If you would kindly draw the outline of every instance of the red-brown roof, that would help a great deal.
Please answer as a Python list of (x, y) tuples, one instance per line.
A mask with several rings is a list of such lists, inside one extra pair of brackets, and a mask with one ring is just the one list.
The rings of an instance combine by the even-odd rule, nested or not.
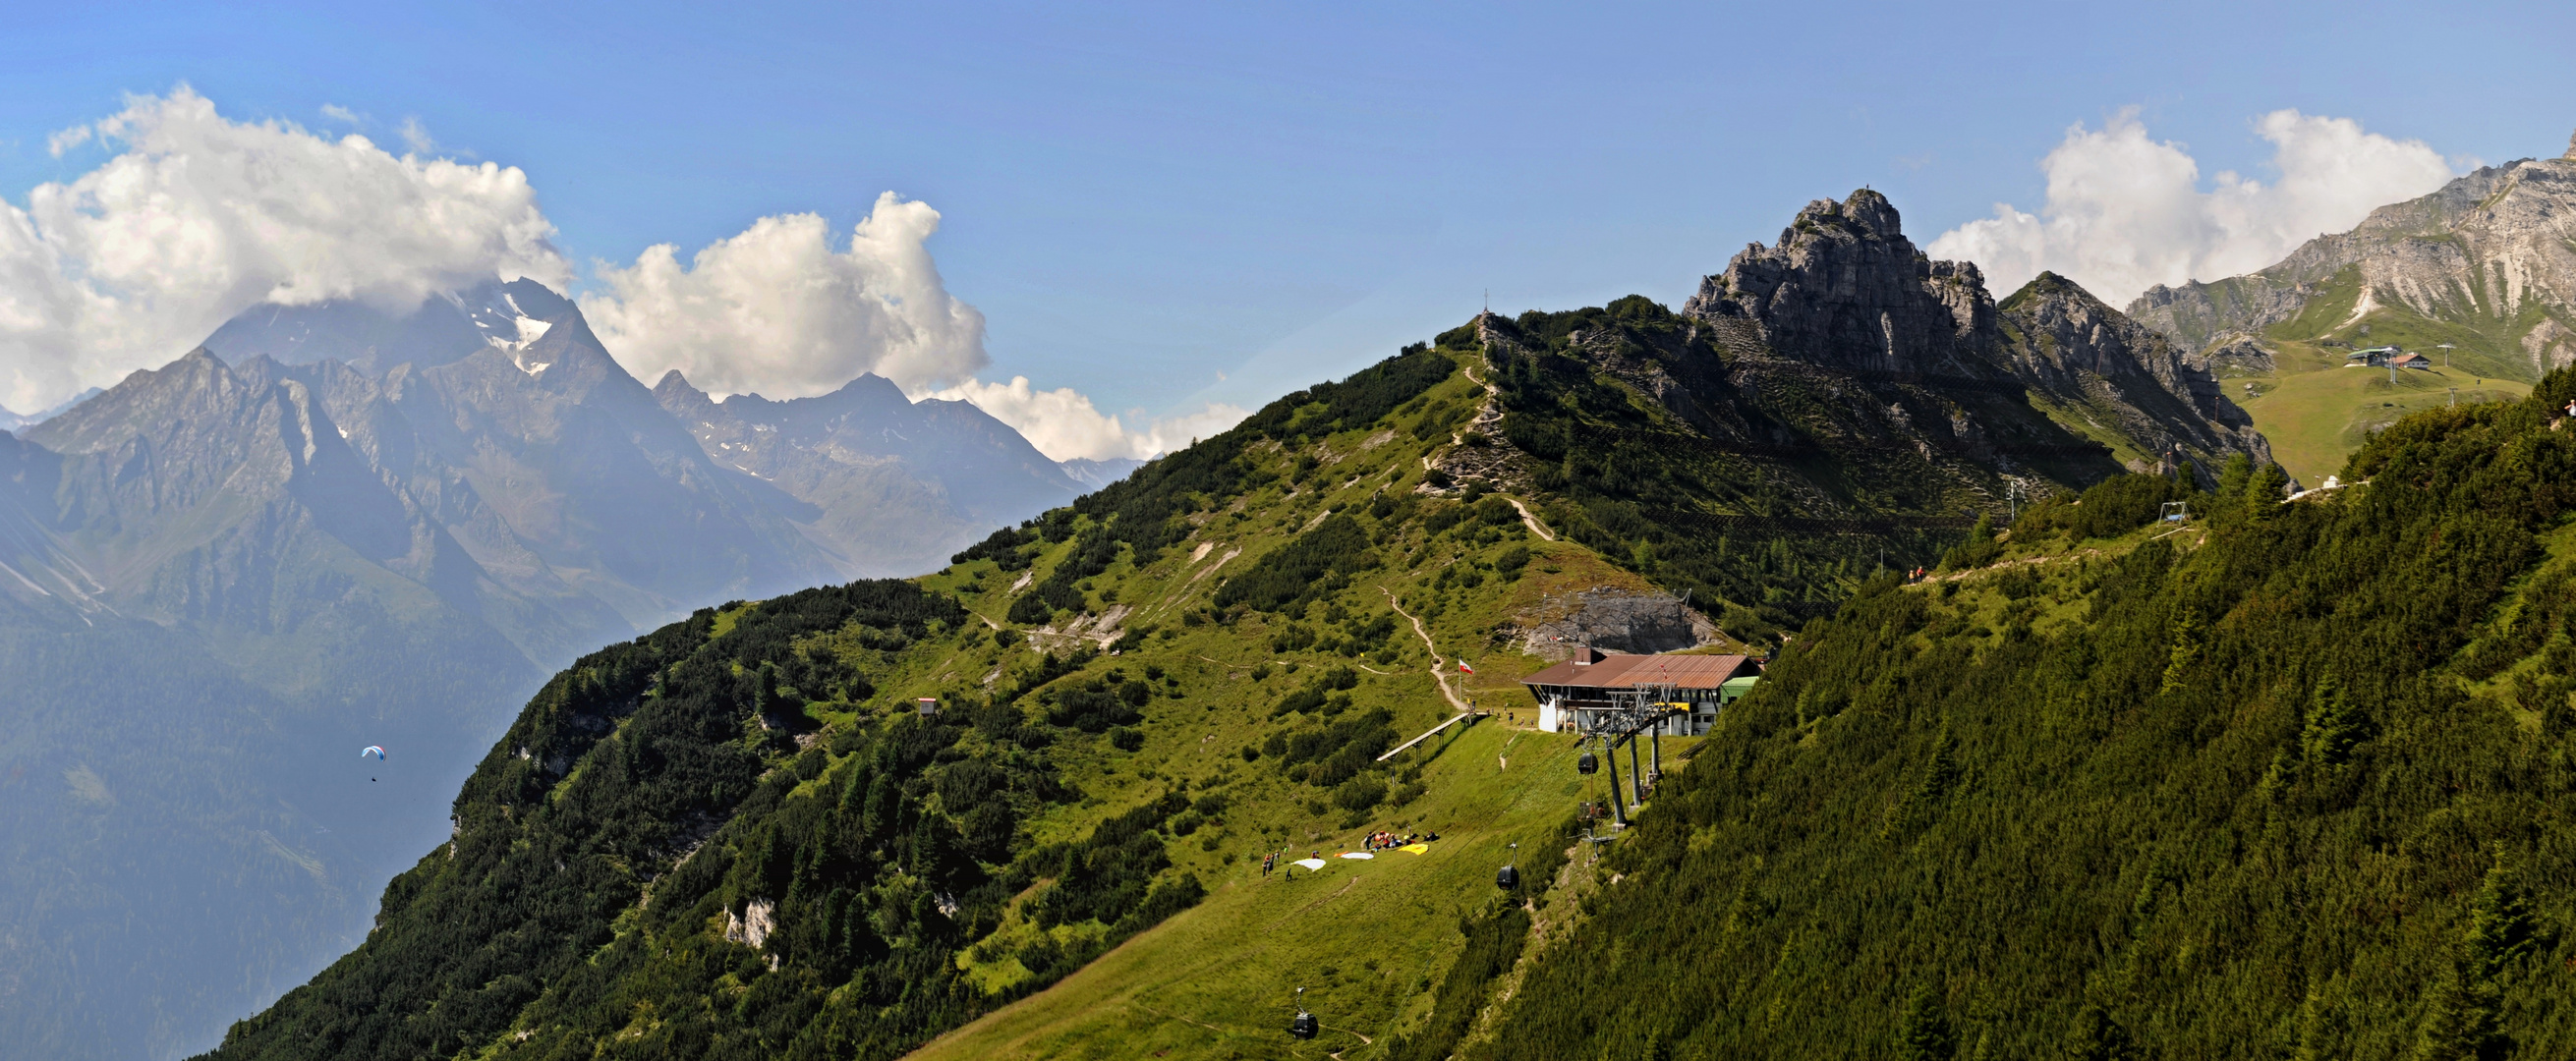
[(1717, 689), (1727, 680), (1752, 671), (1750, 658), (1743, 655), (1702, 655), (1660, 654), (1652, 655), (1606, 655), (1587, 665), (1571, 661), (1555, 665), (1524, 678), (1524, 685), (1608, 688), (1625, 688), (1656, 685), (1671, 685), (1686, 689)]

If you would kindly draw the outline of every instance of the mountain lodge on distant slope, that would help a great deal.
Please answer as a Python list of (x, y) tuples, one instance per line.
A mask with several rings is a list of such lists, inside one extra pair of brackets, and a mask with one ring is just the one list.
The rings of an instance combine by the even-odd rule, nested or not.
[(1694, 736), (1705, 734), (1714, 723), (1720, 708), (1750, 691), (1759, 676), (1759, 664), (1749, 656), (1693, 654), (1611, 654), (1588, 647), (1578, 649), (1571, 659), (1535, 673), (1522, 680), (1540, 703), (1539, 728), (1545, 732), (1588, 732), (1586, 713), (1611, 710), (1613, 694), (1662, 690), (1665, 702), (1690, 704), (1690, 714), (1666, 720), (1656, 731), (1665, 735)]

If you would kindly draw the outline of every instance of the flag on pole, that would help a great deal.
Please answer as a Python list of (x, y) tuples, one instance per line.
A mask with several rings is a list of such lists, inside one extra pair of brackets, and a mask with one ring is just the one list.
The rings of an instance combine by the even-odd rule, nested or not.
[(1473, 674), (1474, 672), (1471, 666), (1463, 659), (1459, 659), (1456, 663), (1457, 667), (1462, 673), (1469, 674)]

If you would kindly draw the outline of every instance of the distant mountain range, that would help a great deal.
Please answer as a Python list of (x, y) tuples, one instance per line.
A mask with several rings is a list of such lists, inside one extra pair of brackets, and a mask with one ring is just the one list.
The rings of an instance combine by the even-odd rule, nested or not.
[[(2129, 305), (2129, 314), (2214, 374), (2271, 440), (2283, 466), (2310, 483), (2335, 473), (2367, 437), (2409, 413), (2437, 406), (2519, 398), (2546, 372), (2576, 362), (2576, 145), (2565, 156), (2485, 166), (2420, 197), (2378, 208), (2352, 230), (2317, 236), (2269, 268), (2245, 275), (2150, 289)], [(2422, 372), (2343, 372), (2357, 350), (2391, 345), (2427, 355), (2431, 364)]]
[(0, 407), (0, 432), (14, 432), (52, 418), (89, 399), (103, 393), (102, 389), (94, 387), (86, 389), (73, 397), (44, 410), (30, 414), (20, 414)]
[[(307, 974), (361, 932), (373, 888), (447, 827), (436, 809), (522, 698), (577, 653), (718, 603), (862, 577), (928, 571), (992, 530), (1069, 502), (1087, 488), (1009, 427), (965, 402), (909, 402), (891, 382), (866, 375), (831, 395), (780, 402), (747, 395), (717, 402), (673, 373), (649, 389), (616, 364), (569, 300), (524, 279), (433, 299), (405, 316), (353, 304), (257, 309), (229, 322), (188, 355), (0, 437), (0, 652), (15, 695), (0, 716), (0, 772), (7, 865), (0, 887), (0, 963), (49, 973), (0, 982), (0, 1037), (53, 1057), (165, 1056), (205, 1044), (224, 1019)], [(374, 743), (394, 755), (361, 773), (354, 751)]]
[(2269, 269), (2242, 276), (2151, 289), (2134, 301), (2128, 313), (2193, 352), (2259, 337), (2270, 328), (2297, 320), (2319, 302), (2340, 301), (2343, 313), (2316, 330), (2328, 332), (2369, 323), (2374, 312), (2452, 325), (2470, 334), (2455, 336), (2496, 361), (2494, 374), (2529, 379), (2576, 361), (2576, 138), (2565, 156), (2481, 168), (2425, 196), (2376, 209), (2352, 231), (2318, 236)]

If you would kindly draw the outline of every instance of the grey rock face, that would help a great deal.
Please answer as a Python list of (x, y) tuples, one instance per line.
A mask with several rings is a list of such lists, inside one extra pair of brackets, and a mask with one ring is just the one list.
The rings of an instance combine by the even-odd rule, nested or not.
[[(1682, 311), (1721, 332), (1751, 331), (1733, 344), (1805, 364), (1874, 376), (1937, 381), (1949, 387), (2022, 387), (2157, 459), (2190, 457), (2209, 467), (2234, 452), (2268, 462), (2270, 449), (2242, 410), (2224, 396), (2205, 365), (2063, 278), (2045, 273), (1998, 307), (1973, 263), (1930, 261), (1903, 236), (1897, 211), (1883, 196), (1864, 188), (1841, 203), (1818, 199), (1803, 209), (1775, 247), (1752, 246), (1734, 257), (1725, 273), (1706, 278)], [(2002, 444), (1961, 408), (1950, 410), (1950, 431), (1930, 431), (1939, 443), (1990, 460)], [(1884, 415), (1898, 433), (1926, 434), (1927, 426), (1900, 403)]]
[(1550, 600), (1548, 605), (1564, 609), (1560, 615), (1527, 624), (1518, 638), (1520, 650), (1555, 662), (1567, 658), (1574, 649), (1587, 646), (1625, 653), (1656, 653), (1690, 648), (1714, 639), (1715, 626), (1685, 606), (1679, 598), (1662, 592), (1644, 592), (1606, 587), (1581, 591), (1564, 601)]
[(2427, 318), (2474, 325), (2520, 347), (2534, 375), (2576, 361), (2576, 338), (2567, 333), (2576, 320), (2576, 156), (2483, 167), (2425, 196), (2376, 209), (2351, 232), (2319, 236), (2272, 267), (2244, 276), (2150, 289), (2130, 306), (2129, 314), (2189, 351), (2200, 351), (2230, 335), (2255, 332), (2295, 317), (2348, 269), (2356, 273), (2362, 293), (2354, 317), (2375, 307), (2402, 308)]
[(2155, 453), (2215, 455), (2241, 451), (2261, 463), (2271, 460), (2267, 441), (2252, 428), (2250, 416), (2223, 395), (2220, 384), (2204, 363), (2193, 363), (2165, 337), (2120, 314), (2073, 283), (2052, 273), (2043, 273), (2005, 302), (2002, 315), (2017, 375), (2060, 401), (2083, 404), (2118, 419), (2122, 434), (2152, 446)]
[(1973, 263), (1930, 261), (1902, 233), (1898, 213), (1882, 195), (1864, 188), (1842, 203), (1819, 199), (1804, 207), (1773, 249), (1755, 244), (1733, 258), (1724, 274), (1705, 278), (1682, 312), (1706, 318), (1743, 317), (1755, 322), (1765, 343), (1782, 356), (1833, 367), (1903, 373), (1966, 372), (1961, 360), (1993, 326), (1994, 306)]
[(2201, 359), (2204, 365), (2257, 373), (2267, 373), (2275, 370), (2277, 366), (2274, 351), (2247, 335), (2237, 333), (2219, 337), (2203, 353)]

